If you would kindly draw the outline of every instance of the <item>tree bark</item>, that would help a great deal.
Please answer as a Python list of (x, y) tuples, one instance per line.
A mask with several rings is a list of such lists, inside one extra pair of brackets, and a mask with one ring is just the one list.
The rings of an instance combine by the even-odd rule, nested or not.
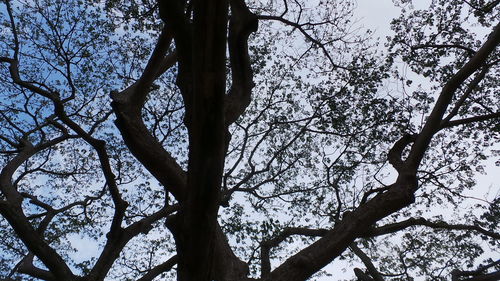
[[(187, 187), (185, 199), (181, 203), (181, 210), (178, 217), (174, 222), (174, 229), (179, 227), (176, 237), (176, 244), (179, 258), (178, 269), (178, 280), (185, 281), (212, 281), (215, 240), (220, 191), (223, 170), (225, 141), (224, 102), (226, 86), (226, 53), (228, 10), (228, 1), (194, 1), (193, 17), (192, 56), (190, 60), (191, 65), (184, 68), (192, 71), (182, 75), (190, 75), (189, 79), (179, 80), (179, 86), (184, 96), (186, 107), (185, 123), (188, 129), (189, 137), (189, 154), (187, 178)], [(187, 81), (191, 81), (191, 85), (186, 85)]]

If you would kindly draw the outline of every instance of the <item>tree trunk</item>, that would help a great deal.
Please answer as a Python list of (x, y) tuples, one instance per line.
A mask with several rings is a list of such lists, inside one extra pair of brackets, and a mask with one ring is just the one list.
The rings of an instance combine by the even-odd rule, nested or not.
[(194, 1), (192, 49), (189, 70), (189, 79), (180, 80), (180, 88), (184, 91), (183, 95), (186, 103), (186, 114), (185, 121), (189, 134), (189, 154), (186, 197), (181, 204), (182, 208), (175, 223), (179, 229), (176, 239), (179, 258), (178, 271), (178, 280), (185, 281), (198, 281), (213, 280), (212, 263), (214, 255), (215, 233), (217, 222), (218, 203), (224, 162), (225, 132), (224, 119), (224, 99), (226, 87), (226, 38), (228, 14), (228, 1)]

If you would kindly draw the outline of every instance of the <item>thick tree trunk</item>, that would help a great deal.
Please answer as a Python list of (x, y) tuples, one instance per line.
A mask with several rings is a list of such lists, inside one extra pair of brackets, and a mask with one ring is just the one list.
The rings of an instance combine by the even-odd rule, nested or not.
[(192, 49), (191, 65), (186, 69), (190, 69), (189, 79), (180, 81), (181, 84), (190, 81), (191, 85), (179, 85), (183, 89), (186, 105), (186, 123), (189, 133), (189, 155), (186, 196), (179, 214), (177, 225), (179, 231), (176, 240), (179, 258), (178, 271), (178, 280), (187, 281), (197, 281), (212, 280), (213, 272), (211, 273), (214, 254), (215, 238), (219, 197), (224, 161), (225, 134), (224, 115), (224, 99), (226, 87), (226, 38), (228, 15), (228, 1), (194, 1)]

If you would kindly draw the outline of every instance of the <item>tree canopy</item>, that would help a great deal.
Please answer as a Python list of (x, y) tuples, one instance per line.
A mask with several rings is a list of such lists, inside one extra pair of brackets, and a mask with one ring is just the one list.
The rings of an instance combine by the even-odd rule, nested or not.
[(2, 0), (0, 6), (0, 279), (23, 280), (95, 281), (100, 280), (261, 281), (342, 280), (498, 280), (500, 276), (499, 243), (500, 199), (497, 187), (477, 186), (476, 176), (499, 155), (500, 123), (499, 80), (500, 0), (393, 0), (401, 14), (391, 22), (392, 36), (380, 40), (356, 18), (355, 0), (88, 0)]

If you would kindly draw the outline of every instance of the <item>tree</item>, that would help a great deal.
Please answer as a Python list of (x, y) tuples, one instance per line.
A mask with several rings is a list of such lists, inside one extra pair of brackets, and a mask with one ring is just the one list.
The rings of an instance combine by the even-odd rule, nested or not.
[[(383, 48), (353, 20), (354, 1), (245, 1), (241, 0), (197, 1), (119, 1), (3, 0), (1, 51), (0, 208), (2, 232), (0, 273), (5, 280), (188, 280), (302, 280), (328, 273), (321, 270), (335, 260), (361, 261), (351, 275), (358, 280), (412, 280), (413, 276), (425, 276), (434, 280), (495, 280), (500, 274), (493, 252), (498, 251), (498, 193), (493, 200), (478, 200), (467, 193), (476, 188), (474, 179), (499, 139), (498, 64), (500, 29), (498, 22), (499, 1), (434, 0), (423, 10), (413, 7), (410, 0), (397, 1), (402, 14), (392, 22), (394, 35)], [(402, 64), (412, 70), (411, 75), (399, 70)]]

